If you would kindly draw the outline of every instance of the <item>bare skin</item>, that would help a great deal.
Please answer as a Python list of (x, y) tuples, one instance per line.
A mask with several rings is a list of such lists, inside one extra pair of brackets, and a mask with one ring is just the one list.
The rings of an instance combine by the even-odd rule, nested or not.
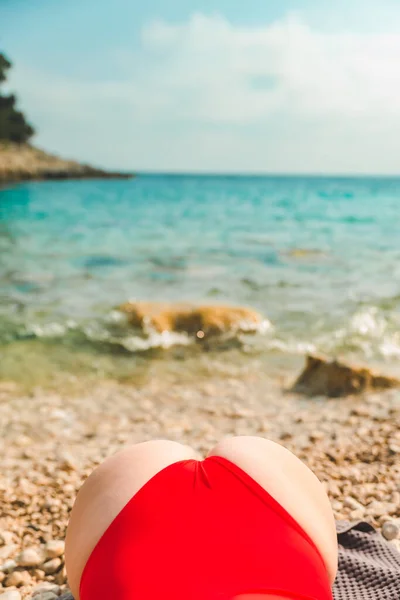
[[(191, 448), (172, 441), (158, 440), (134, 445), (105, 460), (88, 478), (79, 492), (71, 514), (66, 540), (66, 565), (69, 584), (75, 598), (79, 600), (79, 584), (85, 564), (100, 538), (125, 505), (153, 476), (167, 466), (181, 460), (202, 458)], [(333, 515), (327, 495), (317, 478), (297, 457), (280, 445), (263, 438), (244, 436), (224, 439), (209, 452), (208, 456), (220, 456), (227, 459), (245, 471), (286, 509), (312, 539), (323, 557), (331, 583), (335, 579), (337, 568), (337, 540)], [(236, 600), (284, 600), (280, 597), (247, 593)]]

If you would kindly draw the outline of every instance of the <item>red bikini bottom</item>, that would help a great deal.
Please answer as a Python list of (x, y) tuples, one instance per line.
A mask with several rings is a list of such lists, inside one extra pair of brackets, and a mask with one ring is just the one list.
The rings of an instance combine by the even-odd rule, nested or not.
[(256, 482), (244, 471), (224, 458), (213, 456), (202, 461), (186, 460), (169, 465), (147, 482), (124, 507), (103, 535), (90, 556), (81, 579), (80, 600), (231, 600), (242, 594), (271, 594), (294, 600), (333, 600), (328, 575), (323, 559), (314, 543), (293, 518)]

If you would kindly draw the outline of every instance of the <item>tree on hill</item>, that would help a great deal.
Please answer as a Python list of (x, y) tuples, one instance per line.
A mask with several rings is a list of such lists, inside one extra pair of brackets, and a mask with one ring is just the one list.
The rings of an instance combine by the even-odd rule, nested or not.
[[(34, 130), (26, 120), (24, 114), (16, 109), (16, 99), (15, 95), (2, 95), (0, 91), (0, 141), (4, 140), (19, 143), (27, 142), (34, 133)], [(0, 52), (0, 84), (6, 81), (6, 74), (12, 65), (5, 55)]]

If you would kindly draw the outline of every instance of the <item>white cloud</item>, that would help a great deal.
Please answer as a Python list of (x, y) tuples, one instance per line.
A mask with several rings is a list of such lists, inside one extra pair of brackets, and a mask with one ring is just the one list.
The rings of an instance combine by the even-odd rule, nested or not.
[[(188, 22), (177, 25), (160, 22), (151, 23), (142, 30), (140, 51), (132, 55), (123, 80), (94, 83), (49, 78), (28, 68), (17, 70), (14, 83), (24, 101), (24, 106), (41, 131), (40, 142), (82, 157), (114, 166), (182, 170), (302, 171), (381, 172), (400, 172), (400, 137), (396, 133), (400, 125), (400, 35), (392, 33), (327, 33), (313, 29), (295, 15), (289, 15), (282, 21), (259, 27), (236, 27), (222, 17), (196, 14)], [(123, 64), (127, 64), (127, 54), (123, 53)]]

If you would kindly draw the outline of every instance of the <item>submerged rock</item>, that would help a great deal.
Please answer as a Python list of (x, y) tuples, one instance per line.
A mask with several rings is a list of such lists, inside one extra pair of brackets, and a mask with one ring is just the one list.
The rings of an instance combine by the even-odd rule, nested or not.
[(141, 330), (152, 329), (160, 333), (165, 331), (183, 333), (202, 339), (206, 336), (218, 335), (231, 332), (255, 332), (260, 328), (263, 322), (262, 316), (252, 309), (240, 307), (221, 306), (217, 305), (213, 306), (172, 305), (154, 302), (127, 302), (118, 308), (126, 315), (130, 324), (134, 327)]
[(315, 249), (301, 248), (293, 248), (281, 253), (286, 257), (294, 259), (310, 259), (327, 258), (327, 255), (323, 251)]
[(316, 395), (324, 395), (332, 397), (338, 397), (362, 393), (362, 392), (392, 388), (400, 386), (400, 381), (394, 378), (378, 374), (365, 367), (359, 367), (346, 364), (336, 360), (330, 361), (322, 356), (308, 355), (305, 368), (293, 386), (293, 391), (306, 394), (311, 396)]

